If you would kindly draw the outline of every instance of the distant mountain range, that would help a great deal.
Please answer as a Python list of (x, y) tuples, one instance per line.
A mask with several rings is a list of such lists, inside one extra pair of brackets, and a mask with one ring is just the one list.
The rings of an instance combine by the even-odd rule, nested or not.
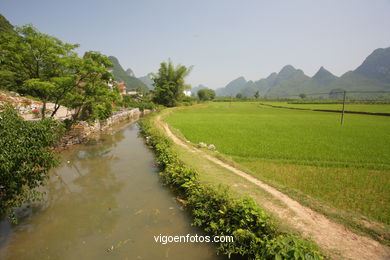
[[(303, 71), (295, 68), (291, 65), (287, 65), (281, 69), (279, 73), (272, 73), (267, 78), (254, 81), (246, 81), (244, 77), (240, 77), (232, 81), (222, 88), (216, 90), (217, 96), (234, 96), (239, 93), (245, 96), (253, 96), (257, 90), (261, 95), (270, 98), (296, 97), (301, 93), (309, 94), (318, 93), (326, 93), (324, 94), (312, 95), (313, 97), (328, 98), (327, 92), (338, 90), (371, 92), (390, 91), (390, 47), (377, 49), (364, 60), (364, 61), (356, 70), (347, 72), (340, 77), (334, 75), (323, 67), (320, 68), (316, 74), (312, 77), (305, 75)], [(374, 97), (390, 97), (390, 93), (350, 93), (349, 97), (361, 98)]]
[(148, 86), (143, 83), (142, 81), (135, 77), (134, 72), (130, 69), (124, 70), (122, 66), (120, 64), (117, 58), (113, 56), (109, 56), (110, 61), (113, 63), (113, 67), (111, 69), (115, 80), (120, 82), (124, 82), (127, 88), (127, 90), (135, 89), (139, 89), (145, 91), (149, 90)]

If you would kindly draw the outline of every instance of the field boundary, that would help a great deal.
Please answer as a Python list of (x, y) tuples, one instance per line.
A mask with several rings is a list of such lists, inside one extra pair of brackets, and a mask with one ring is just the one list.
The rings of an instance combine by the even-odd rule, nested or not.
[[(162, 119), (174, 110), (163, 111), (163, 115), (157, 115), (156, 122), (169, 138), (173, 140), (178, 145), (190, 151), (196, 156), (200, 156), (222, 167), (254, 184), (285, 204), (290, 210), (294, 212), (296, 216), (281, 220), (287, 222), (297, 230), (307, 237), (311, 237), (320, 247), (329, 252), (339, 252), (343, 259), (388, 259), (390, 256), (390, 248), (370, 238), (360, 235), (358, 235), (347, 229), (342, 225), (332, 221), (322, 214), (315, 211), (307, 207), (271, 186), (245, 172), (234, 167), (210, 155), (181, 139), (172, 133), (167, 123), (163, 122)], [(275, 208), (266, 208), (278, 217), (282, 217), (281, 212), (274, 212)]]
[[(288, 109), (297, 110), (311, 111), (320, 112), (327, 112), (338, 113), (342, 113), (342, 111), (340, 110), (336, 110), (318, 109), (300, 108), (293, 107), (279, 106), (268, 104), (263, 103), (259, 102), (260, 105), (276, 108)], [(390, 113), (369, 112), (359, 111), (349, 111), (347, 110), (343, 113), (356, 114), (368, 115), (383, 116), (390, 116)]]

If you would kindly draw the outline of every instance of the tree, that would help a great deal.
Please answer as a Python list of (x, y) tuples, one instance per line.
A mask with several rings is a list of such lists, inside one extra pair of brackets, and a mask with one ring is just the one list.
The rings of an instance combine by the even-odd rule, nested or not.
[(210, 89), (202, 89), (197, 92), (197, 94), (198, 96), (201, 101), (213, 100), (214, 99), (216, 94), (214, 90)]
[(97, 52), (90, 51), (85, 53), (82, 59), (80, 59), (76, 67), (77, 71), (77, 77), (76, 86), (73, 91), (67, 92), (63, 102), (67, 107), (75, 109), (74, 120), (87, 120), (92, 121), (96, 119), (103, 120), (107, 118), (111, 115), (113, 103), (118, 103), (120, 99), (118, 88), (111, 90), (107, 83), (112, 82), (112, 74), (107, 69), (113, 65), (107, 57)]
[(236, 94), (236, 96), (237, 99), (242, 99), (243, 97), (244, 96), (240, 93)]
[[(47, 102), (54, 100), (57, 106), (59, 101), (64, 95), (71, 84), (71, 81), (75, 79), (75, 73), (73, 65), (78, 57), (75, 50), (79, 45), (64, 43), (55, 37), (41, 33), (31, 25), (28, 25), (20, 27), (16, 27), (17, 34), (3, 34), (0, 38), (0, 70), (2, 74), (7, 76), (7, 86), (21, 93), (28, 94), (40, 98), (43, 103), (42, 112), (42, 118), (45, 118), (46, 106)], [(56, 108), (52, 116), (56, 113), (59, 107)]]
[(257, 100), (260, 96), (260, 95), (259, 91), (256, 91), (254, 95), (254, 96)]
[(112, 82), (112, 74), (107, 71), (113, 65), (107, 57), (99, 53), (90, 51), (85, 53), (81, 59), (75, 51), (78, 45), (67, 44), (54, 37), (39, 32), (31, 25), (15, 28), (19, 35), (2, 35), (0, 42), (1, 47), (0, 54), (0, 74), (5, 76), (3, 80), (5, 85), (15, 85), (18, 92), (37, 97), (43, 102), (41, 117), (45, 118), (47, 102), (54, 102), (54, 109), (50, 116), (54, 117), (60, 107), (64, 105), (76, 109), (75, 120), (81, 119), (85, 120), (104, 119), (111, 115), (112, 103), (118, 101), (120, 97), (117, 91), (112, 91), (108, 86), (108, 82)]
[(185, 83), (185, 77), (188, 76), (192, 68), (190, 67), (188, 68), (182, 65), (179, 65), (175, 67), (171, 61), (167, 62), (162, 62), (159, 69), (158, 73), (153, 75), (153, 79), (155, 88), (155, 95), (153, 101), (159, 104), (169, 107), (177, 106), (180, 101), (184, 98), (184, 90), (191, 87)]
[(214, 100), (216, 95), (216, 92), (213, 90), (211, 89), (209, 89), (207, 90), (208, 94), (209, 100)]
[(44, 183), (48, 176), (48, 170), (57, 164), (55, 154), (51, 148), (54, 143), (59, 140), (62, 130), (61, 124), (51, 119), (45, 119), (37, 122), (27, 121), (17, 115), (13, 108), (9, 106), (0, 113), (0, 177), (1, 181), (0, 188), (0, 216), (4, 214), (8, 215), (11, 219), (15, 220), (14, 216), (13, 209), (20, 206), (25, 202), (34, 201), (40, 198), (40, 193), (34, 189)]
[(299, 97), (302, 99), (304, 99), (308, 96), (304, 93), (300, 93), (302, 94), (299, 94)]

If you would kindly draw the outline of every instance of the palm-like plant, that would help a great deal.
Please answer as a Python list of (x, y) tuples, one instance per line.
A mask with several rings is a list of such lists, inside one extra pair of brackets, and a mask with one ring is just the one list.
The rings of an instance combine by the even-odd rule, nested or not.
[(159, 70), (157, 74), (153, 74), (153, 78), (155, 89), (155, 95), (154, 100), (156, 103), (170, 107), (176, 106), (184, 97), (184, 90), (191, 87), (185, 83), (185, 77), (188, 76), (192, 69), (192, 67), (187, 67), (179, 64), (175, 67), (170, 59), (168, 62), (162, 62)]

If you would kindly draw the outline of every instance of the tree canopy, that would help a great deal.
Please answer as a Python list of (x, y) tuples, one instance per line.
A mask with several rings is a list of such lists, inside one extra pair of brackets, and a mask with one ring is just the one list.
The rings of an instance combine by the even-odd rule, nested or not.
[(210, 89), (202, 89), (197, 92), (197, 93), (199, 100), (204, 101), (212, 100), (214, 99), (216, 94), (214, 90)]
[(4, 76), (0, 83), (8, 89), (39, 98), (43, 103), (41, 114), (43, 119), (46, 114), (46, 102), (52, 102), (56, 105), (50, 116), (54, 116), (61, 105), (76, 109), (75, 119), (106, 119), (111, 113), (112, 105), (119, 97), (118, 91), (109, 87), (107, 83), (112, 82), (112, 74), (107, 71), (113, 65), (107, 57), (97, 52), (87, 51), (81, 59), (75, 51), (78, 45), (65, 43), (54, 37), (40, 32), (31, 25), (16, 27), (16, 34), (5, 33), (0, 35), (0, 75)]
[(153, 75), (153, 79), (155, 88), (155, 95), (153, 101), (159, 104), (169, 107), (177, 106), (184, 97), (184, 90), (191, 87), (185, 83), (185, 77), (188, 76), (192, 68), (181, 65), (174, 66), (172, 62), (168, 61), (169, 62), (162, 62), (159, 69), (158, 73)]

